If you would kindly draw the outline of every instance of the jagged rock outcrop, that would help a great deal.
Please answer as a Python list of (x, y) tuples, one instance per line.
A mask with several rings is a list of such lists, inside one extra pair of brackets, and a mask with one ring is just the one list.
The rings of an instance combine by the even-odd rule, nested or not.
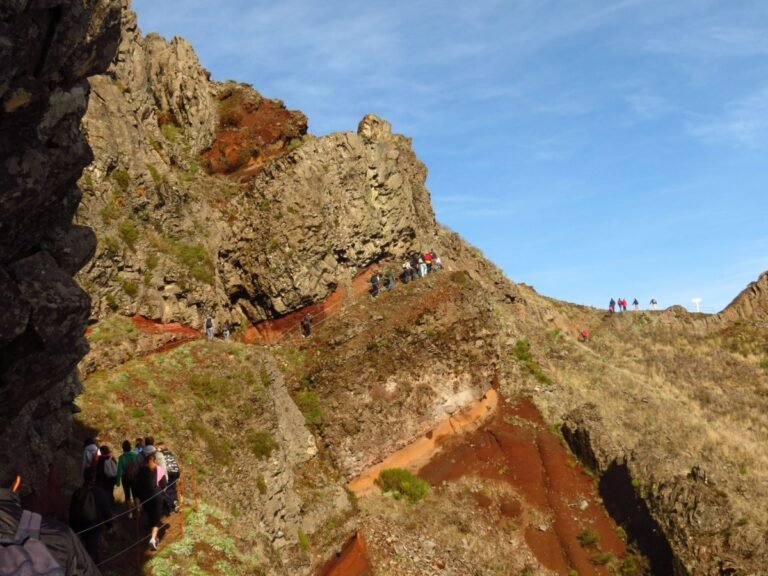
[(406, 137), (392, 134), (387, 122), (376, 119), (379, 131), (364, 130), (363, 134), (346, 133), (311, 139), (289, 155), (272, 163), (255, 179), (252, 189), (239, 198), (234, 212), (237, 216), (219, 254), (220, 272), (232, 303), (240, 306), (252, 320), (280, 315), (327, 296), (349, 274), (389, 256), (402, 254), (413, 248), (429, 249), (427, 241), (435, 235), (436, 225), (425, 183), (427, 169), (416, 157)]
[(5, 2), (0, 10), (0, 102), (0, 297), (4, 303), (0, 315), (0, 396), (0, 483), (5, 485), (11, 475), (22, 472), (29, 487), (43, 483), (55, 450), (65, 438), (71, 420), (72, 400), (81, 389), (73, 370), (88, 348), (83, 338), (89, 311), (89, 297), (71, 277), (92, 256), (96, 242), (92, 231), (71, 223), (81, 195), (75, 183), (93, 155), (79, 127), (88, 102), (87, 76), (104, 71), (115, 53), (119, 36), (120, 3), (115, 0), (81, 0), (77, 2)]
[(722, 311), (722, 315), (731, 320), (745, 319), (750, 320), (759, 320), (763, 321), (768, 320), (768, 272), (764, 272), (757, 280), (751, 283)]

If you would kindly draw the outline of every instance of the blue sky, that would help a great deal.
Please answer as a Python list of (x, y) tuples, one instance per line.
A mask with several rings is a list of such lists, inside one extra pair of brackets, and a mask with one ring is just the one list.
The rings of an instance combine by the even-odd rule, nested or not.
[(246, 81), (262, 92), (308, 114), (312, 134), (354, 130), (363, 114), (373, 112), (391, 121), (395, 131), (411, 136), (416, 152), (429, 168), (428, 184), (438, 219), (484, 251), (513, 280), (533, 285), (539, 292), (561, 299), (604, 307), (611, 296), (691, 306), (691, 298), (701, 297), (703, 310), (718, 311), (768, 266), (768, 3), (760, 1), (669, 0), (569, 1), (530, 0), (410, 1), (292, 0), (271, 1), (133, 0), (142, 31), (187, 37), (215, 79)]

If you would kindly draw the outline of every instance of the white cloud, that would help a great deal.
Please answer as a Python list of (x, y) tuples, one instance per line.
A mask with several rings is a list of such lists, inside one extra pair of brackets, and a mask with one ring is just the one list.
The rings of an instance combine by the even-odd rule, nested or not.
[(695, 137), (706, 143), (725, 144), (741, 147), (752, 147), (764, 143), (768, 134), (768, 85), (743, 98), (727, 103), (719, 116), (700, 116), (692, 119), (689, 123), (688, 130)]

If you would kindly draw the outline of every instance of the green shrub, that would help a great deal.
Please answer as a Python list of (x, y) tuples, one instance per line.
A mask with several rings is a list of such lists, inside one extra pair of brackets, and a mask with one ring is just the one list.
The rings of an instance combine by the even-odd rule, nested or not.
[(429, 484), (424, 480), (415, 476), (407, 470), (400, 468), (382, 470), (375, 482), (384, 492), (393, 492), (396, 498), (405, 498), (412, 502), (415, 502), (423, 498), (429, 491)]
[(139, 237), (139, 231), (135, 224), (129, 220), (125, 220), (118, 226), (118, 232), (120, 237), (132, 251), (135, 249), (135, 244)]
[(178, 126), (173, 123), (166, 123), (161, 126), (161, 133), (166, 140), (170, 142), (176, 142), (179, 136), (181, 130)]
[(229, 440), (222, 435), (217, 433), (200, 420), (193, 420), (188, 425), (188, 429), (194, 435), (203, 440), (206, 444), (210, 455), (217, 464), (224, 465), (229, 465), (233, 461), (234, 447)]
[(605, 565), (611, 563), (615, 563), (616, 557), (612, 552), (597, 551), (591, 554), (589, 559), (592, 564), (597, 565)]
[(129, 297), (134, 298), (137, 296), (139, 289), (138, 284), (131, 280), (124, 280), (122, 283), (123, 290)]
[(582, 547), (587, 548), (595, 548), (599, 543), (601, 539), (601, 535), (596, 529), (592, 527), (588, 527), (583, 530), (579, 533), (577, 537)]
[(156, 187), (160, 187), (164, 181), (164, 178), (159, 171), (155, 166), (151, 164), (147, 164), (146, 167), (149, 172)]
[(298, 530), (298, 542), (301, 549), (305, 551), (309, 550), (310, 546), (310, 540), (306, 533), (300, 528)]
[(111, 173), (111, 177), (116, 184), (117, 184), (121, 191), (126, 192), (130, 184), (131, 178), (128, 172), (122, 169), (116, 169)]
[(276, 448), (278, 448), (278, 444), (272, 436), (272, 435), (267, 432), (261, 431), (256, 431), (249, 434), (247, 440), (248, 447), (257, 458), (262, 460), (267, 459)]
[[(88, 340), (93, 343), (101, 342), (112, 343), (122, 342), (137, 336), (139, 332), (132, 320), (120, 315), (111, 315), (95, 324), (88, 335)], [(106, 297), (109, 300), (111, 294)]]
[(104, 236), (101, 240), (106, 254), (111, 257), (116, 256), (120, 254), (120, 245), (119, 241), (116, 237), (107, 235), (109, 236)]
[(153, 270), (157, 267), (158, 263), (158, 257), (156, 253), (152, 252), (152, 253), (148, 254), (145, 263), (148, 270)]
[(263, 476), (259, 475), (256, 480), (256, 485), (258, 490), (261, 495), (265, 495), (267, 492), (267, 485), (265, 480)]
[(113, 312), (117, 310), (119, 306), (113, 294), (107, 294), (106, 298), (105, 298), (107, 305)]
[(157, 236), (152, 239), (153, 244), (162, 252), (168, 253), (174, 256), (179, 263), (184, 266), (191, 277), (199, 281), (209, 284), (213, 284), (214, 278), (214, 262), (204, 246), (200, 244), (187, 244), (159, 236)]
[(530, 352), (530, 344), (527, 338), (525, 338), (517, 341), (513, 349), (512, 354), (517, 360), (521, 362), (531, 375), (538, 381), (543, 384), (552, 384), (551, 380), (532, 356)]
[(318, 425), (322, 423), (323, 417), (323, 413), (319, 399), (316, 393), (309, 391), (301, 391), (297, 393), (296, 402), (300, 410), (309, 424)]

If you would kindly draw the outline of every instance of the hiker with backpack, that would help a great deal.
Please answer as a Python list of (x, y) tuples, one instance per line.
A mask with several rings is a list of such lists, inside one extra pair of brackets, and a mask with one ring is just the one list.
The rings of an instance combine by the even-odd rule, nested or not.
[(209, 314), (206, 318), (204, 323), (206, 334), (208, 340), (213, 340), (214, 336), (214, 323), (213, 319)]
[(85, 472), (86, 469), (94, 465), (99, 456), (99, 449), (95, 441), (92, 437), (87, 437), (84, 442), (84, 446), (81, 467), (81, 474)]
[(386, 274), (386, 282), (385, 287), (387, 291), (391, 291), (395, 286), (395, 278), (393, 272), (389, 269)]
[(96, 483), (96, 467), (91, 466), (84, 471), (84, 478), (83, 485), (74, 492), (70, 501), (69, 522), (71, 527), (79, 536), (85, 548), (95, 563), (99, 563), (99, 542), (104, 526), (103, 522), (110, 518), (111, 511), (109, 497), (102, 487)]
[(109, 446), (103, 444), (100, 448), (100, 453), (96, 465), (96, 484), (102, 488), (109, 498), (110, 506), (114, 505), (114, 488), (116, 484), (117, 471), (118, 463), (112, 455)]
[(610, 313), (614, 313), (615, 312), (616, 302), (613, 298), (611, 298), (608, 309)]
[(377, 297), (379, 293), (380, 281), (380, 276), (378, 270), (374, 270), (370, 278), (371, 286), (371, 290), (370, 292), (373, 298)]
[(636, 297), (633, 301), (633, 309), (636, 311), (640, 310), (639, 309), (639, 302), (637, 298)]
[[(131, 448), (130, 442), (126, 439), (122, 444), (123, 454), (119, 456), (116, 478), (116, 484), (118, 487), (122, 486), (126, 505), (129, 510), (133, 507), (135, 484), (139, 467), (138, 456)], [(132, 513), (129, 513), (129, 518), (132, 518)]]
[(159, 542), (158, 537), (162, 516), (162, 487), (158, 480), (158, 470), (156, 452), (153, 445), (153, 450), (149, 451), (145, 447), (145, 461), (143, 466), (139, 469), (136, 482), (137, 510), (145, 516), (151, 528), (151, 537), (148, 546), (157, 551)]
[(408, 259), (403, 262), (402, 267), (401, 280), (405, 285), (412, 279), (412, 267)]
[[(21, 479), (17, 477), (11, 488), (0, 488), (0, 566), (4, 574), (45, 574), (51, 576), (101, 576), (100, 572), (76, 535), (67, 525), (54, 519), (35, 514), (22, 508), (18, 492)], [(10, 469), (0, 470), (0, 480), (5, 486), (10, 484)], [(30, 572), (30, 560), (34, 562), (35, 572)]]
[(165, 502), (168, 513), (178, 511), (179, 507), (177, 486), (178, 488), (178, 481), (181, 475), (181, 470), (179, 462), (174, 453), (165, 447), (164, 443), (160, 442), (157, 444), (158, 452), (164, 456), (166, 464), (166, 470), (168, 485), (165, 491), (166, 493)]
[(302, 319), (300, 323), (302, 337), (306, 338), (310, 337), (311, 333), (311, 323), (313, 318), (311, 314), (307, 313)]

